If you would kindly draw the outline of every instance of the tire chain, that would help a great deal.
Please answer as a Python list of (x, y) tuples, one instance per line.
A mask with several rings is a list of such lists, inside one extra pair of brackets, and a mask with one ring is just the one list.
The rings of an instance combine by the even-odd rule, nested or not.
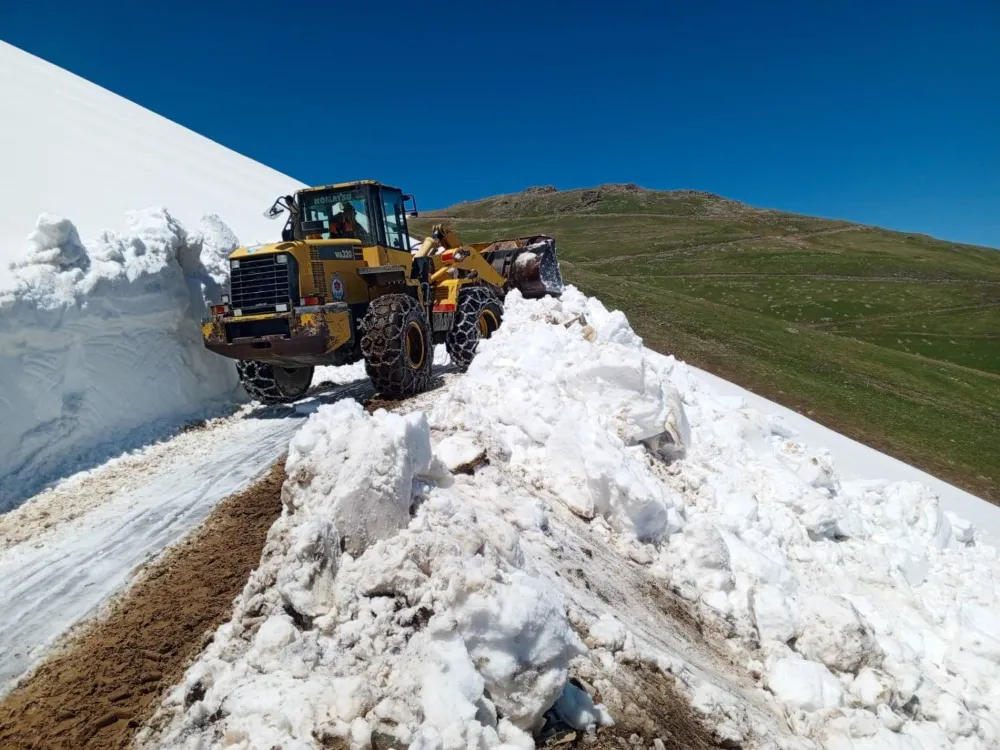
[(503, 308), (498, 296), (485, 286), (470, 286), (463, 287), (460, 293), (458, 306), (453, 325), (446, 338), (446, 347), (453, 365), (461, 371), (465, 371), (471, 363), (475, 355), (480, 338), (478, 322), (480, 313), (485, 307), (494, 306), (498, 314), (498, 318), (502, 318)]
[[(362, 333), (361, 345), (366, 372), (378, 394), (394, 398), (409, 396), (423, 391), (429, 386), (433, 361), (433, 349), (430, 343), (430, 330), (422, 309), (417, 301), (405, 295), (386, 295), (372, 300), (360, 326)], [(406, 364), (405, 331), (408, 323), (422, 319), (424, 340), (424, 366), (419, 370), (414, 370)]]
[(285, 399), (275, 381), (271, 365), (261, 362), (239, 360), (236, 364), (238, 375), (243, 387), (251, 397), (255, 398), (266, 404), (279, 403)]

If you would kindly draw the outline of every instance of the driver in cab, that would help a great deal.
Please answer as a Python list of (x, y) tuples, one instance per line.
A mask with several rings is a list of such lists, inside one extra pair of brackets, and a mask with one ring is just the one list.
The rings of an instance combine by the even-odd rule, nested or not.
[(364, 246), (372, 245), (368, 232), (358, 223), (356, 209), (350, 201), (343, 201), (340, 205), (340, 212), (331, 216), (329, 224), (331, 239), (342, 238), (353, 238), (361, 240)]

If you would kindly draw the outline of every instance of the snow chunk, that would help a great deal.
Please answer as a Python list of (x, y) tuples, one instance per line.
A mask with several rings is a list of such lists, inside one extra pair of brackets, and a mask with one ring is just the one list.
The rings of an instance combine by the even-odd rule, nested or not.
[(561, 608), (542, 582), (521, 572), (514, 572), (508, 585), (489, 594), (474, 593), (455, 607), (455, 619), (472, 661), (477, 664), (493, 702), (518, 728), (529, 729), (538, 723), (545, 708), (552, 705), (562, 692), (567, 679), (567, 661), (574, 656), (584, 653)]
[(461, 468), (472, 464), (484, 455), (484, 450), (478, 443), (474, 435), (466, 431), (445, 437), (435, 448), (435, 453), (448, 469), (453, 472)]
[(875, 708), (882, 704), (887, 704), (892, 696), (894, 688), (894, 682), (890, 676), (865, 666), (859, 671), (857, 676), (851, 684), (850, 689), (851, 694), (863, 707)]
[[(527, 302), (516, 290), (506, 296), (504, 325), (488, 340), (483, 341), (460, 387), (449, 389), (437, 402), (429, 415), (432, 426), (453, 429), (455, 425), (477, 436), (480, 445), (495, 447), (498, 457), (522, 471), (526, 487), (545, 486), (570, 509), (584, 518), (605, 517), (618, 529), (645, 541), (658, 540), (679, 530), (683, 524), (683, 505), (677, 495), (655, 479), (649, 463), (683, 456), (690, 442), (690, 430), (679, 395), (669, 380), (669, 372), (649, 359), (621, 313), (610, 313), (595, 300), (589, 300), (570, 287), (561, 298)], [(553, 325), (552, 320), (573, 323), (583, 314), (595, 333), (586, 336), (581, 325)]]
[(776, 660), (766, 674), (766, 685), (776, 697), (784, 703), (806, 711), (818, 711), (825, 708), (834, 708), (840, 705), (843, 692), (840, 682), (821, 664), (794, 658), (782, 658)]
[(86, 273), (90, 266), (90, 257), (82, 242), (75, 226), (69, 219), (44, 212), (38, 218), (35, 229), (28, 235), (28, 249), (24, 256), (14, 261), (10, 266), (12, 270), (30, 269), (34, 266), (52, 266), (56, 272), (72, 268)]
[[(432, 466), (429, 429), (423, 412), (403, 417), (379, 409), (370, 420), (365, 418), (363, 407), (355, 401), (345, 399), (330, 405), (322, 405), (290, 442), (287, 466), (289, 481), (283, 494), (285, 505), (297, 513), (317, 513), (330, 509), (332, 522), (341, 540), (341, 546), (351, 555), (358, 556), (374, 541), (388, 537), (409, 524), (412, 484), (419, 476), (428, 474)], [(372, 451), (370, 445), (382, 446), (379, 452)]]
[(772, 640), (784, 643), (798, 637), (801, 631), (801, 622), (796, 604), (778, 587), (770, 585), (763, 585), (752, 589), (750, 597), (750, 612), (759, 637), (762, 641)]
[(832, 669), (854, 673), (863, 665), (877, 660), (879, 655), (871, 635), (860, 621), (855, 610), (848, 602), (824, 595), (811, 595), (805, 598), (802, 608), (802, 633), (795, 645), (795, 649), (808, 658), (821, 662)]
[(604, 613), (594, 622), (590, 625), (589, 634), (595, 646), (613, 651), (621, 650), (625, 642), (627, 632), (619, 620), (609, 613)]

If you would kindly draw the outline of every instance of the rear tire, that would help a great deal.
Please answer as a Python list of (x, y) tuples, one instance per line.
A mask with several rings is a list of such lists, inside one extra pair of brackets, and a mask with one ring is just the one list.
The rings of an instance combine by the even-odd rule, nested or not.
[(367, 373), (377, 393), (383, 397), (404, 398), (426, 390), (430, 384), (433, 362), (433, 348), (430, 329), (423, 309), (414, 298), (401, 294), (390, 294), (379, 297), (372, 301), (361, 323), (361, 346)]
[(314, 367), (287, 368), (262, 362), (238, 360), (236, 367), (243, 388), (251, 397), (265, 404), (288, 403), (303, 397), (308, 391), (314, 374)]
[(464, 372), (473, 361), (480, 339), (489, 339), (502, 323), (504, 310), (502, 304), (495, 294), (487, 287), (470, 285), (462, 288), (459, 293), (458, 307), (452, 328), (448, 333), (446, 339), (446, 347), (454, 367)]

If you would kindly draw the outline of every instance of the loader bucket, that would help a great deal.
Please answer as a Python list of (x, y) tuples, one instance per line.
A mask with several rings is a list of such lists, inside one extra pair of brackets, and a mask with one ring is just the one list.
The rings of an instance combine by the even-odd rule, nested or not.
[(517, 288), (525, 298), (539, 298), (545, 296), (560, 296), (565, 288), (556, 253), (555, 239), (549, 236), (539, 235), (486, 243), (476, 246), (497, 272), (507, 280), (506, 290)]

